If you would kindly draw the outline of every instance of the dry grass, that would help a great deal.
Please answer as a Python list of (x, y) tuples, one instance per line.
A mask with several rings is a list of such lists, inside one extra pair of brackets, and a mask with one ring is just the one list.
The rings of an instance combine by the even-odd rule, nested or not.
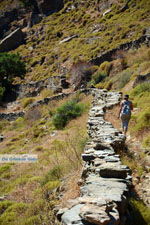
[[(34, 197), (33, 194), (34, 187), (39, 186), (39, 181), (29, 182), (30, 178), (38, 176), (38, 177), (42, 177), (50, 170), (55, 166), (59, 165), (63, 166), (63, 170), (64, 174), (75, 171), (81, 167), (81, 163), (80, 156), (82, 148), (87, 137), (86, 130), (86, 124), (88, 116), (88, 109), (82, 116), (69, 122), (64, 130), (57, 131), (53, 130), (49, 131), (45, 136), (39, 138), (33, 139), (32, 136), (32, 128), (37, 121), (31, 124), (26, 122), (23, 127), (18, 130), (14, 129), (12, 131), (6, 130), (4, 134), (6, 138), (0, 145), (1, 153), (5, 152), (7, 150), (11, 154), (25, 153), (26, 154), (37, 154), (39, 161), (33, 164), (16, 164), (12, 165), (11, 170), (11, 176), (8, 180), (8, 186), (12, 186), (11, 193), (8, 187), (9, 198), (18, 201), (27, 201), (26, 198), (27, 194), (29, 197), (29, 201), (32, 201)], [(81, 101), (87, 105), (92, 98), (88, 96), (81, 96)], [(22, 184), (16, 182), (19, 177), (24, 178), (27, 174), (27, 180)], [(53, 107), (57, 107), (65, 102), (65, 100), (53, 103)], [(39, 146), (43, 150), (39, 151), (36, 150)], [(27, 138), (27, 143), (21, 146), (20, 143), (25, 143)], [(52, 105), (47, 107), (47, 112)], [(48, 125), (41, 125), (49, 128)], [(47, 120), (43, 121), (47, 123)], [(10, 127), (14, 124), (12, 123)]]
[(113, 124), (113, 126), (119, 130), (121, 130), (121, 124), (120, 119), (118, 119), (119, 108), (118, 104), (117, 106), (114, 106), (113, 109), (107, 110), (106, 114), (105, 115), (105, 119)]
[(74, 199), (78, 197), (79, 197), (80, 193), (80, 185), (79, 187), (78, 182), (81, 176), (81, 171), (79, 170), (71, 174), (70, 175), (65, 181), (65, 185), (64, 183), (63, 188), (64, 190), (63, 195), (61, 199), (60, 206), (63, 208), (67, 207), (69, 203), (66, 201)]

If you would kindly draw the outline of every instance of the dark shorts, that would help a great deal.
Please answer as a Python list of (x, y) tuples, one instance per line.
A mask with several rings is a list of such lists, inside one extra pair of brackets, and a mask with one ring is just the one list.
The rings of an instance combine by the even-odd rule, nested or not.
[(120, 119), (121, 117), (122, 124), (122, 128), (128, 129), (126, 128), (128, 128), (128, 124), (131, 117), (131, 114), (121, 114)]

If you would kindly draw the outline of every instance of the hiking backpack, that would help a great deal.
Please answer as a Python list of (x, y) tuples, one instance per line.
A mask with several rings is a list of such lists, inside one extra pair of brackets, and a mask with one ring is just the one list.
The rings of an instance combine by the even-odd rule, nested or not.
[(130, 102), (123, 102), (122, 113), (123, 114), (127, 114), (127, 115), (131, 114), (131, 111)]

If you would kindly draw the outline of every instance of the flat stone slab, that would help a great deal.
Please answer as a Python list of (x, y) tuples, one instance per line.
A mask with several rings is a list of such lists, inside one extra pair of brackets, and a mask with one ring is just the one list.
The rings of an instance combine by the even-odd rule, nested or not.
[(89, 196), (93, 198), (99, 198), (102, 200), (108, 201), (121, 202), (123, 197), (128, 190), (126, 182), (122, 179), (108, 178), (110, 179), (100, 177), (98, 176), (93, 175), (89, 177), (88, 176), (86, 183), (81, 189), (82, 196)]
[(129, 173), (130, 175), (131, 173), (131, 171), (127, 166), (116, 163), (106, 163), (99, 166), (100, 171), (99, 173), (101, 177), (108, 178), (118, 178), (125, 179)]

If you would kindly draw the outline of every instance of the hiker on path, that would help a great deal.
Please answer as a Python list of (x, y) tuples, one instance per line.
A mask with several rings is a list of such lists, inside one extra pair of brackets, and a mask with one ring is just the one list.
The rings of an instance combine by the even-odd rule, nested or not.
[(128, 129), (128, 124), (131, 117), (131, 112), (133, 109), (133, 105), (131, 101), (129, 101), (129, 95), (124, 95), (124, 100), (121, 102), (120, 107), (119, 114), (118, 118), (121, 118), (123, 132), (125, 136)]

